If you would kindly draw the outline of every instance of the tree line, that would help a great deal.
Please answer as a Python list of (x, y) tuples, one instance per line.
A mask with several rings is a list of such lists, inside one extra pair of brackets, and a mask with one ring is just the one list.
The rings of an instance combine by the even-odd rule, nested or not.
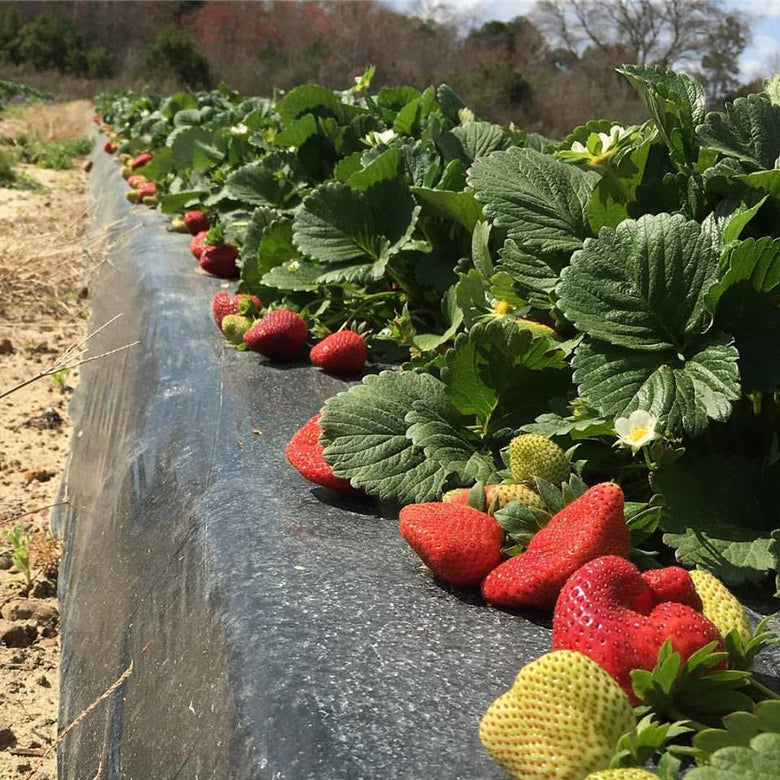
[(273, 2), (210, 2), (194, 0), (128, 2), (61, 0), (57, 2), (4, 3), (0, 13), (0, 59), (18, 68), (65, 74), (84, 79), (144, 82), (161, 89), (209, 87), (222, 82), (247, 94), (268, 95), (304, 82), (317, 82), (333, 88), (343, 88), (370, 63), (376, 67), (374, 86), (405, 83), (418, 87), (445, 82), (454, 88), (480, 117), (557, 137), (597, 114), (626, 123), (641, 119), (645, 114), (633, 91), (613, 72), (616, 66), (634, 62), (682, 68), (700, 77), (713, 104), (739, 93), (738, 60), (749, 38), (746, 21), (723, 11), (715, 0), (541, 0), (530, 15), (506, 22), (492, 21), (470, 27), (437, 2), (419, 0), (415, 13), (402, 14), (374, 0)]

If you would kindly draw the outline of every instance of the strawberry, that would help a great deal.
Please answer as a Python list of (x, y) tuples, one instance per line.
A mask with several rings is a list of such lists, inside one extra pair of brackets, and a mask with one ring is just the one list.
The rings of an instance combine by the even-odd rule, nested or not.
[(310, 352), (310, 359), (313, 364), (321, 368), (327, 373), (345, 375), (359, 372), (365, 364), (367, 351), (365, 339), (359, 334), (350, 330), (342, 330), (328, 336), (313, 347)]
[(135, 189), (141, 184), (146, 182), (147, 180), (145, 176), (139, 174), (135, 174), (128, 177), (127, 182), (129, 186)]
[(511, 689), (491, 704), (481, 720), (479, 731), (480, 740), (488, 752), (516, 780), (574, 780), (608, 767), (621, 737), (635, 728), (637, 721), (628, 698), (611, 677), (596, 663), (581, 653), (562, 650), (547, 653), (520, 670)]
[(139, 198), (143, 199), (149, 197), (156, 196), (156, 184), (152, 182), (142, 182), (135, 188), (138, 193)]
[(195, 210), (189, 211), (184, 214), (184, 222), (188, 231), (192, 235), (196, 235), (201, 232), (210, 230), (210, 223), (208, 217), (202, 211)]
[(231, 295), (225, 291), (221, 290), (215, 294), (211, 304), (211, 312), (217, 327), (221, 328), (223, 318), (228, 315), (236, 314), (240, 314), (251, 317), (256, 317), (262, 307), (262, 303), (259, 298), (253, 295), (241, 294)]
[(667, 602), (675, 602), (687, 605), (698, 612), (702, 612), (702, 601), (697, 593), (692, 578), (687, 570), (673, 566), (660, 569), (652, 569), (642, 573), (642, 577), (650, 586), (654, 594), (656, 604)]
[(585, 563), (603, 555), (616, 555), (627, 557), (630, 549), (630, 536), (623, 513), (624, 499), (622, 491), (616, 483), (602, 483), (588, 489), (585, 493), (552, 517), (547, 526), (533, 536), (526, 551), (506, 561), (488, 575), (482, 586), (483, 596), (489, 603), (506, 608), (537, 607), (543, 609), (552, 609), (559, 592), (568, 578)]
[(189, 233), (184, 222), (183, 218), (179, 217), (174, 217), (171, 222), (168, 228), (167, 228), (169, 232), (184, 233)]
[(275, 361), (281, 361), (294, 360), (299, 356), (307, 337), (308, 329), (304, 320), (296, 313), (287, 309), (275, 309), (267, 314), (244, 335), (244, 342), (248, 349), (259, 353)]
[[(497, 495), (497, 505), (499, 509), (504, 508), (510, 501), (517, 501), (524, 506), (545, 510), (546, 506), (538, 494), (524, 485), (509, 483), (485, 485), (486, 498), (488, 507), (492, 504), (493, 498)], [(442, 497), (442, 502), (460, 505), (468, 505), (469, 488), (451, 490)]]
[(204, 243), (201, 249), (198, 259), (201, 268), (208, 273), (221, 278), (233, 278), (238, 276), (239, 272), (236, 263), (238, 252), (235, 246), (225, 244), (221, 245), (215, 245)]
[(129, 179), (131, 175), (131, 170), (128, 166), (124, 165), (120, 168), (120, 174), (125, 180), (129, 180)]
[(253, 319), (240, 314), (228, 314), (222, 320), (220, 328), (222, 332), (230, 343), (238, 345), (242, 343), (244, 334), (253, 324)]
[(323, 448), (319, 443), (319, 438), (322, 432), (319, 422), (322, 414), (316, 414), (293, 436), (286, 448), (286, 458), (306, 480), (341, 493), (358, 493), (362, 492), (354, 489), (347, 480), (335, 476), (330, 465), (325, 460), (323, 454)]
[(708, 571), (700, 570), (690, 571), (690, 577), (702, 602), (702, 612), (718, 629), (724, 638), (732, 629), (736, 629), (743, 644), (747, 644), (752, 637), (751, 625), (744, 609), (740, 603), (722, 582)]
[(118, 148), (116, 144), (111, 141), (106, 141), (103, 148), (106, 153), (111, 154), (115, 154)]
[(199, 260), (207, 237), (207, 232), (202, 232), (193, 237), (190, 244), (190, 251), (195, 258)]
[(509, 453), (510, 470), (515, 481), (534, 484), (534, 478), (539, 477), (557, 486), (562, 482), (568, 479), (570, 472), (569, 460), (564, 451), (550, 439), (540, 434), (531, 433), (516, 437), (510, 442)]
[(129, 168), (130, 167), (133, 171), (145, 165), (152, 160), (153, 156), (151, 153), (141, 153), (131, 160)]
[(721, 641), (716, 626), (686, 604), (670, 602), (656, 603), (656, 594), (634, 565), (625, 559), (614, 555), (607, 555), (588, 562), (570, 577), (560, 593), (553, 617), (553, 650), (566, 649), (580, 651), (599, 663), (627, 693), (633, 702), (637, 702), (631, 685), (630, 674), (633, 669), (653, 669), (663, 642), (671, 638), (673, 648), (685, 660), (695, 651), (712, 641)]
[(125, 197), (130, 203), (135, 204), (139, 202), (140, 198), (139, 193), (135, 190), (131, 190), (125, 193)]
[(645, 769), (633, 768), (622, 768), (608, 769), (589, 774), (584, 780), (658, 780), (658, 775)]
[(504, 532), (493, 517), (468, 506), (458, 506), (436, 502), (407, 505), (400, 512), (400, 532), (402, 536), (437, 577), (456, 586), (465, 587), (478, 586), (489, 572), (501, 563)]

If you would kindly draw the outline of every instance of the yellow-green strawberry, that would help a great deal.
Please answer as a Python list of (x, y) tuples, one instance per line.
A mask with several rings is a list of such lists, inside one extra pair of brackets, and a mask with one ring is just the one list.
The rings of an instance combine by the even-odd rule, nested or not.
[(570, 463), (564, 451), (550, 439), (540, 434), (532, 433), (518, 436), (511, 441), (509, 449), (509, 464), (512, 475), (516, 482), (526, 482), (534, 485), (534, 478), (539, 477), (557, 486), (562, 482), (568, 479), (570, 472)]
[(639, 768), (618, 768), (600, 771), (587, 775), (586, 780), (644, 780), (653, 779), (657, 780), (658, 776), (652, 772)]
[(708, 571), (702, 570), (694, 570), (689, 572), (696, 591), (701, 599), (703, 607), (702, 612), (718, 629), (724, 637), (733, 629), (737, 629), (743, 644), (747, 644), (752, 636), (751, 626), (747, 616), (742, 606), (734, 595), (728, 590), (724, 584)]
[(509, 503), (513, 501), (518, 501), (521, 505), (532, 508), (536, 508), (545, 511), (546, 507), (545, 503), (535, 491), (526, 486), (521, 484), (506, 483), (492, 486), (492, 491), (486, 489), (487, 493), (488, 501), (492, 502), (494, 496), (496, 496), (499, 509), (505, 507)]
[(615, 681), (595, 661), (576, 651), (561, 650), (547, 653), (521, 669), (511, 689), (494, 701), (481, 720), (479, 734), (482, 744), (495, 760), (514, 778), (525, 780), (579, 780), (589, 773), (608, 767), (620, 737), (636, 727), (636, 718), (627, 696)]
[(254, 320), (248, 317), (238, 314), (226, 315), (222, 320), (221, 325), (222, 332), (230, 343), (238, 345), (242, 343), (244, 334), (253, 326)]
[[(485, 490), (488, 507), (492, 504), (494, 496), (498, 497), (497, 505), (500, 510), (512, 501), (518, 501), (524, 506), (546, 510), (546, 506), (541, 498), (535, 491), (524, 485), (509, 483), (486, 485)], [(461, 488), (448, 491), (442, 497), (442, 502), (463, 505), (468, 503), (469, 488)]]

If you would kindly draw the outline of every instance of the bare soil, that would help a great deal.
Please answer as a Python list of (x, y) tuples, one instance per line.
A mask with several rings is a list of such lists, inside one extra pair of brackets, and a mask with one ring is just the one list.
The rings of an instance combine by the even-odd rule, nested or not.
[[(78, 369), (39, 379), (0, 399), (0, 780), (54, 780), (56, 776), (56, 751), (59, 668), (59, 634), (56, 583), (59, 543), (49, 535), (49, 510), (55, 502), (68, 453), (72, 427), (68, 417), (68, 402), (78, 379)], [(84, 159), (76, 159), (73, 170), (56, 171), (20, 166), (47, 188), (42, 193), (0, 188), (0, 222), (4, 227), (0, 251), (0, 395), (47, 369), (68, 346), (85, 336), (89, 279), (85, 278), (83, 238), (86, 213), (86, 176)], [(88, 133), (90, 109), (86, 101), (27, 108), (22, 114), (0, 124), (0, 135), (37, 134), (45, 140), (81, 137)], [(29, 541), (32, 584), (28, 585), (24, 571), (13, 565), (12, 548), (5, 534), (19, 526)]]

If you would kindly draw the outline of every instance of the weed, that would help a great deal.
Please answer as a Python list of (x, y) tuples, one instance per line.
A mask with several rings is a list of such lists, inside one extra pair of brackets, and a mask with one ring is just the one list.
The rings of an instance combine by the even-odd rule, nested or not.
[(64, 368), (50, 375), (52, 382), (60, 391), (64, 391), (67, 387), (66, 382), (71, 370), (70, 368)]
[(32, 580), (29, 556), (29, 538), (25, 532), (23, 526), (19, 524), (9, 531), (4, 532), (4, 536), (7, 543), (11, 546), (12, 560), (13, 565), (22, 573), (25, 578), (28, 591), (32, 584)]

